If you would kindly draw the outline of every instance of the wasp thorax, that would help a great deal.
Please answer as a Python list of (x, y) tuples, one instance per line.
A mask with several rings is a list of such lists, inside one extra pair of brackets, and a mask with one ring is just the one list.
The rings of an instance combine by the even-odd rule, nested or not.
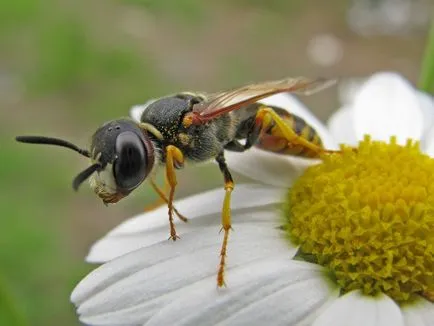
[(91, 186), (97, 195), (102, 198), (105, 203), (114, 203), (126, 196), (143, 182), (154, 166), (154, 146), (145, 131), (141, 129), (135, 122), (125, 119), (111, 121), (105, 124), (96, 131), (92, 139), (91, 149), (92, 161), (101, 165), (102, 169), (92, 176), (91, 181)]

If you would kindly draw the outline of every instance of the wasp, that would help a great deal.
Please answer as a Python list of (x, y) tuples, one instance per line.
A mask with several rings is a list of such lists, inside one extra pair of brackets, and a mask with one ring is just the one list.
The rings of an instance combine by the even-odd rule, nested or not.
[[(298, 77), (249, 85), (213, 94), (208, 94), (185, 92), (152, 100), (141, 106), (135, 107), (141, 109), (138, 121), (131, 119), (118, 119), (106, 123), (96, 130), (92, 137), (89, 151), (62, 139), (37, 136), (20, 136), (16, 138), (19, 142), (60, 146), (71, 149), (90, 159), (90, 166), (77, 175), (73, 181), (73, 187), (76, 191), (82, 182), (90, 178), (90, 186), (105, 204), (117, 202), (129, 194), (148, 178), (161, 199), (167, 203), (170, 232), (170, 239), (174, 240), (178, 238), (173, 220), (175, 213), (183, 222), (188, 220), (176, 210), (173, 204), (175, 191), (177, 185), (176, 170), (182, 168), (186, 161), (199, 162), (215, 159), (223, 175), (225, 195), (223, 203), (221, 220), (223, 236), (216, 284), (220, 287), (224, 285), (225, 262), (231, 223), (230, 203), (234, 182), (225, 160), (225, 151), (243, 152), (254, 146), (263, 150), (285, 155), (293, 155), (310, 158), (318, 158), (321, 154), (326, 152), (316, 131), (301, 118), (281, 108), (262, 104), (257, 101), (275, 94), (285, 92), (298, 93), (308, 95), (334, 84), (334, 80)], [(157, 166), (165, 166), (166, 179), (170, 190), (168, 196), (153, 182), (153, 176)]]

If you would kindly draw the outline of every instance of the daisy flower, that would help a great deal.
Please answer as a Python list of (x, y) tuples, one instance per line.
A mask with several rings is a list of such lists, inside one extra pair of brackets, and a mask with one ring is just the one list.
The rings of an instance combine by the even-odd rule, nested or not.
[(176, 227), (182, 241), (167, 241), (168, 229), (166, 207), (134, 217), (117, 227), (93, 246), (87, 258), (89, 262), (104, 263), (79, 283), (72, 294), (72, 300), (83, 323), (91, 325), (271, 325), (356, 326), (434, 326), (434, 159), (434, 131), (431, 127), (434, 115), (433, 98), (419, 92), (400, 76), (392, 73), (377, 73), (364, 82), (345, 105), (332, 116), (326, 128), (293, 97), (278, 94), (263, 101), (282, 107), (303, 118), (317, 130), (327, 149), (337, 149), (339, 143), (354, 146), (357, 150), (343, 146), (341, 154), (329, 155), (318, 161), (277, 155), (256, 149), (241, 153), (227, 153), (227, 161), (231, 169), (256, 180), (253, 184), (236, 185), (232, 201), (233, 230), (229, 241), (225, 288), (216, 288), (218, 255), (221, 243), (220, 214), (224, 191), (218, 189), (177, 201), (175, 206), (191, 220)]

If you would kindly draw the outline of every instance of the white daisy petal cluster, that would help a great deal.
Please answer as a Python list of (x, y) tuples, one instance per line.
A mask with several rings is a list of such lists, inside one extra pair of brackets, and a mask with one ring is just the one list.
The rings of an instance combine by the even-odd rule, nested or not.
[[(344, 291), (329, 276), (327, 267), (315, 263), (293, 259), (299, 250), (299, 246), (288, 240), (288, 236), (282, 225), (282, 212), (279, 207), (286, 199), (288, 190), (305, 171), (316, 162), (269, 153), (253, 148), (245, 153), (227, 153), (227, 161), (231, 170), (244, 174), (257, 182), (253, 184), (237, 185), (233, 193), (232, 206), (233, 231), (230, 236), (228, 251), (226, 278), (227, 287), (218, 289), (216, 285), (216, 274), (222, 237), (219, 233), (221, 208), (224, 194), (223, 189), (217, 189), (175, 202), (177, 209), (189, 218), (189, 223), (177, 223), (177, 231), (182, 240), (176, 242), (168, 241), (167, 207), (163, 207), (134, 217), (117, 227), (93, 246), (87, 258), (89, 262), (104, 263), (78, 284), (71, 297), (82, 322), (88, 325), (261, 325), (366, 326), (434, 326), (434, 303), (426, 296), (422, 296), (407, 304), (401, 304), (386, 294), (367, 295), (362, 289)], [(318, 131), (327, 149), (337, 149), (339, 144), (356, 145), (367, 133), (375, 140), (387, 141), (394, 135), (398, 144), (405, 144), (407, 139), (420, 140), (423, 152), (434, 156), (434, 103), (433, 98), (416, 90), (400, 76), (392, 73), (378, 73), (365, 81), (348, 103), (334, 114), (326, 127), (295, 99), (285, 95), (276, 95), (263, 101), (268, 104), (279, 106), (303, 118)]]

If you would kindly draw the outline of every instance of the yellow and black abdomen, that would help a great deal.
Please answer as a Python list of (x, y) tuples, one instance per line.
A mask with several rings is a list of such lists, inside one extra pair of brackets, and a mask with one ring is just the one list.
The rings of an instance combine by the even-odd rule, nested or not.
[[(263, 150), (285, 155), (302, 156), (300, 157), (313, 158), (318, 157), (318, 152), (310, 149), (300, 144), (295, 138), (293, 142), (289, 142), (283, 135), (280, 129), (274, 124), (273, 126), (260, 136), (258, 141), (255, 146)], [(271, 107), (295, 133), (300, 138), (318, 147), (323, 148), (322, 142), (316, 130), (303, 119), (280, 108), (272, 106), (274, 107)]]

